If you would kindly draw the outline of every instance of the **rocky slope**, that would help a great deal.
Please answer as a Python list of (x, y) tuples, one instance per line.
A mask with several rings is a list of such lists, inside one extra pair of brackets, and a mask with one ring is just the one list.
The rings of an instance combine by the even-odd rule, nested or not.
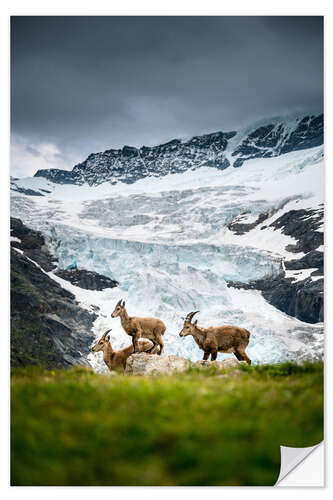
[(24, 256), (32, 260), (41, 266), (47, 272), (52, 270), (57, 266), (58, 260), (50, 252), (45, 242), (45, 239), (41, 232), (32, 229), (23, 224), (21, 220), (12, 216), (10, 221), (11, 235), (11, 246), (19, 249), (20, 253), (24, 252)]
[(54, 273), (58, 276), (70, 282), (74, 285), (87, 290), (94, 290), (101, 291), (108, 288), (112, 288), (117, 286), (118, 282), (100, 274), (95, 272), (79, 269), (73, 269), (67, 270), (61, 269), (57, 269)]
[(151, 176), (158, 177), (206, 166), (213, 167), (223, 170), (230, 166), (241, 167), (246, 160), (256, 158), (264, 158), (281, 155), (288, 152), (309, 148), (323, 144), (323, 115), (316, 116), (308, 115), (288, 120), (278, 120), (268, 121), (263, 125), (251, 127), (245, 131), (218, 132), (194, 137), (187, 141), (175, 139), (163, 144), (152, 147), (143, 146), (140, 148), (125, 146), (121, 149), (110, 149), (103, 152), (91, 154), (85, 161), (74, 166), (73, 171), (68, 171), (56, 169), (38, 170), (35, 176), (45, 178), (56, 183), (81, 185), (86, 183), (92, 186), (107, 182), (114, 184), (118, 182), (133, 183), (140, 179)]
[(89, 365), (87, 358), (93, 338), (90, 332), (96, 316), (81, 308), (77, 303), (73, 294), (65, 290), (25, 256), (12, 247), (11, 254), (11, 366), (24, 366), (30, 364), (39, 364), (52, 367), (68, 366), (78, 364)]
[(234, 167), (239, 167), (243, 165), (244, 161), (255, 158), (264, 158), (281, 155), (289, 152), (314, 147), (323, 144), (323, 115), (317, 116), (303, 116), (292, 129), (288, 128), (284, 123), (273, 123), (262, 126), (249, 133), (247, 137), (239, 144), (231, 155), (237, 158), (234, 163)]
[[(28, 228), (19, 219), (11, 218), (11, 366), (24, 366), (30, 364), (40, 364), (50, 367), (68, 366), (78, 364), (90, 366), (87, 359), (94, 336), (90, 333), (97, 315), (80, 307), (73, 294), (60, 286), (47, 272), (55, 268), (57, 261), (50, 252), (41, 233)], [(115, 285), (110, 278), (83, 270), (77, 272), (79, 276), (75, 284), (84, 288), (101, 289)], [(65, 274), (63, 278), (73, 282), (67, 274), (76, 273), (71, 271), (57, 270)]]
[(270, 223), (270, 217), (274, 216), (274, 212), (259, 215), (255, 221), (248, 224), (239, 217), (227, 227), (237, 235), (243, 235), (259, 226), (261, 230), (272, 228), (294, 238), (295, 244), (285, 246), (287, 251), (297, 254), (303, 253), (302, 257), (289, 260), (283, 260), (283, 272), (278, 276), (257, 280), (253, 280), (248, 283), (240, 283), (228, 282), (229, 287), (260, 290), (267, 301), (282, 311), (305, 322), (315, 323), (324, 321), (324, 255), (323, 251), (324, 235), (322, 231), (323, 219), (323, 204), (314, 209), (289, 210)]
[(291, 316), (295, 317), (305, 322), (313, 324), (324, 321), (324, 293), (323, 288), (324, 282), (323, 278), (313, 281), (309, 278), (298, 282), (281, 276), (270, 279), (256, 280), (248, 283), (232, 282), (228, 282), (227, 286), (238, 289), (255, 290), (260, 290), (265, 299), (271, 304), (280, 310)]
[(89, 290), (95, 290), (99, 291), (108, 288), (112, 288), (118, 285), (118, 282), (107, 277), (101, 274), (83, 269), (62, 269), (58, 268), (58, 259), (50, 253), (49, 249), (46, 243), (43, 235), (40, 231), (36, 231), (24, 225), (20, 219), (11, 217), (11, 245), (19, 250), (24, 251), (24, 255), (40, 265), (44, 271), (54, 271), (54, 274), (71, 283), (81, 288)]

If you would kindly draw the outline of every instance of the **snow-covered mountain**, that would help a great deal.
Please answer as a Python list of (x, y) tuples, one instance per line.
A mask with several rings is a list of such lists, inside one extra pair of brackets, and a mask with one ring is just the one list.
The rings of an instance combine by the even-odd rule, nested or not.
[[(273, 143), (272, 130), (267, 132), (265, 146), (258, 134), (250, 138), (249, 129), (226, 139), (226, 134), (218, 136), (224, 156), (228, 161), (243, 160), (242, 168), (195, 164), (179, 159), (178, 168), (167, 162), (158, 163), (163, 175), (140, 174), (139, 179), (135, 181), (131, 154), (120, 183), (113, 172), (111, 179), (109, 164), (100, 166), (96, 155), (85, 184), (62, 183), (61, 178), (40, 176), (12, 181), (12, 215), (19, 218), (30, 227), (42, 231), (51, 250), (59, 260), (59, 266), (65, 269), (74, 266), (99, 273), (118, 282), (119, 286), (100, 291), (83, 289), (63, 279), (51, 270), (48, 275), (75, 295), (81, 306), (94, 311), (99, 308), (93, 330), (95, 337), (112, 327), (111, 338), (116, 348), (130, 344), (130, 339), (123, 331), (118, 319), (111, 319), (110, 315), (117, 300), (124, 298), (130, 315), (151, 315), (159, 317), (166, 323), (165, 352), (200, 359), (202, 354), (191, 338), (181, 339), (178, 335), (185, 315), (191, 310), (200, 310), (199, 325), (232, 324), (245, 327), (252, 332), (248, 352), (254, 362), (275, 362), (287, 359), (319, 358), (323, 353), (323, 208), (324, 195), (323, 172), (322, 117), (298, 119), (297, 128), (290, 126), (296, 119), (286, 121), (282, 130), (289, 130), (289, 136)], [(90, 356), (91, 363), (98, 369), (102, 369), (101, 359)], [(249, 146), (251, 140), (253, 149), (239, 149), (241, 144)], [(208, 145), (208, 135), (199, 138)], [(175, 142), (176, 150), (186, 143)], [(103, 175), (110, 181), (102, 183)]]
[[(274, 362), (287, 359), (319, 358), (323, 354), (323, 145), (300, 150), (307, 134), (311, 145), (310, 134), (304, 131), (303, 139), (295, 142), (295, 151), (286, 153), (265, 149), (260, 150), (263, 157), (246, 159), (241, 168), (221, 168), (206, 165), (193, 169), (186, 166), (178, 173), (163, 172), (163, 176), (149, 176), (133, 182), (102, 183), (78, 185), (55, 183), (41, 176), (12, 180), (12, 215), (21, 219), (28, 226), (42, 232), (49, 247), (63, 269), (75, 267), (104, 275), (120, 283), (117, 287), (101, 290), (87, 290), (65, 280), (54, 270), (48, 272), (49, 277), (74, 294), (79, 303), (89, 311), (99, 311), (92, 331), (96, 337), (111, 326), (111, 338), (116, 348), (128, 345), (131, 339), (123, 332), (118, 319), (111, 319), (110, 314), (119, 298), (125, 299), (130, 315), (155, 315), (166, 322), (165, 351), (198, 360), (203, 355), (191, 338), (182, 339), (178, 336), (184, 316), (191, 310), (200, 310), (199, 324), (235, 324), (251, 330), (251, 339), (248, 351), (254, 362)], [(103, 368), (100, 358), (91, 356), (91, 362), (98, 370)], [(224, 151), (226, 155), (236, 136), (230, 139)], [(245, 133), (241, 143), (249, 140), (249, 134)]]
[(323, 144), (323, 115), (306, 115), (283, 119), (265, 120), (237, 132), (218, 132), (194, 137), (187, 141), (175, 139), (159, 146), (137, 148), (125, 145), (122, 149), (112, 149), (89, 155), (85, 161), (75, 166), (72, 171), (54, 169), (37, 171), (36, 176), (43, 177), (56, 183), (81, 185), (86, 183), (92, 186), (96, 186), (107, 181), (113, 184), (118, 182), (133, 183), (140, 179), (147, 177), (160, 177), (202, 167), (212, 167), (222, 170), (230, 166), (241, 167), (247, 159), (273, 157), (293, 151), (305, 149)]

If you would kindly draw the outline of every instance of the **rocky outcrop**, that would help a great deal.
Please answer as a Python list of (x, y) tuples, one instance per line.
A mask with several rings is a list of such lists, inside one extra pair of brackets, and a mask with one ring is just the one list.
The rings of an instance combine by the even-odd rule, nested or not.
[(263, 213), (258, 215), (257, 219), (253, 222), (251, 223), (247, 223), (242, 221), (243, 217), (246, 217), (247, 213), (242, 213), (227, 225), (228, 229), (237, 235), (243, 235), (253, 229), (260, 224), (269, 218), (272, 214), (273, 213), (268, 212), (267, 213)]
[(58, 276), (70, 282), (74, 285), (84, 289), (101, 291), (107, 288), (112, 288), (117, 286), (118, 282), (98, 273), (91, 271), (75, 269), (71, 270), (58, 269), (53, 273)]
[(244, 361), (238, 361), (237, 359), (233, 358), (227, 358), (227, 359), (220, 361), (221, 360), (209, 361), (199, 360), (194, 364), (202, 368), (207, 368), (211, 366), (214, 366), (222, 370), (227, 370), (231, 369), (238, 368), (242, 365), (246, 365), (248, 364)]
[(51, 192), (43, 189), (38, 190), (38, 191), (27, 188), (25, 188), (18, 186), (17, 182), (15, 182), (20, 180), (11, 176), (10, 179), (10, 189), (13, 191), (24, 194), (30, 196), (44, 196), (43, 192), (47, 193)]
[(287, 270), (300, 270), (312, 268), (317, 268), (317, 271), (311, 275), (319, 275), (323, 276), (324, 270), (324, 253), (320, 251), (314, 250), (308, 253), (300, 259), (296, 259), (285, 261), (284, 265)]
[(278, 309), (287, 314), (308, 323), (315, 323), (324, 321), (324, 305), (323, 278), (312, 281), (311, 277), (301, 281), (296, 282), (281, 276), (276, 277), (253, 281), (246, 283), (227, 282), (227, 286), (236, 288), (260, 290), (267, 301)]
[(97, 316), (80, 307), (76, 301), (74, 295), (64, 289), (52, 279), (39, 267), (13, 247), (11, 253), (11, 366), (24, 366), (30, 364), (40, 364), (49, 368), (56, 367), (64, 367), (77, 364), (89, 366), (87, 358), (93, 338), (91, 331), (93, 323)]
[(295, 124), (293, 129), (291, 129), (283, 123), (273, 123), (264, 125), (257, 128), (248, 134), (246, 138), (239, 144), (231, 155), (237, 157), (234, 163), (234, 167), (241, 167), (246, 160), (257, 158), (266, 158), (276, 156), (290, 152), (314, 147), (323, 144), (323, 115), (315, 116), (306, 115)]
[[(91, 333), (92, 324), (98, 316), (80, 307), (73, 294), (63, 288), (53, 279), (46, 272), (54, 269), (57, 264), (57, 260), (49, 251), (42, 234), (25, 226), (19, 219), (11, 218), (11, 362), (12, 366), (17, 366), (31, 364), (40, 364), (50, 368), (79, 364), (89, 366), (87, 356), (90, 351), (90, 346), (94, 338)], [(101, 276), (100, 280), (104, 282), (109, 279)]]
[(128, 358), (125, 372), (128, 374), (143, 375), (168, 375), (185, 371), (193, 364), (189, 360), (175, 355), (169, 355), (161, 356), (154, 354), (138, 353), (132, 355)]
[(131, 355), (128, 359), (125, 372), (128, 374), (139, 375), (170, 375), (183, 372), (194, 366), (204, 369), (213, 366), (221, 370), (226, 370), (238, 368), (242, 364), (246, 364), (246, 362), (236, 360), (238, 359), (229, 358), (222, 361), (217, 360), (212, 362), (200, 360), (194, 363), (185, 358), (174, 355), (167, 355), (163, 356), (146, 354), (147, 353), (139, 353)]
[(13, 217), (12, 216), (10, 221), (11, 239), (11, 246), (23, 251), (25, 256), (28, 257), (39, 264), (45, 271), (50, 271), (55, 268), (58, 262), (56, 258), (50, 253), (46, 244), (45, 239), (41, 232), (29, 228), (23, 224), (21, 220)]
[(149, 176), (159, 177), (205, 166), (217, 168), (222, 170), (230, 166), (239, 167), (247, 160), (254, 158), (264, 158), (276, 156), (292, 151), (309, 148), (323, 144), (323, 115), (316, 116), (308, 115), (290, 120), (286, 119), (268, 121), (262, 126), (254, 125), (248, 129), (244, 138), (244, 131), (236, 132), (217, 132), (200, 136), (196, 136), (187, 141), (176, 139), (157, 146), (136, 148), (131, 146), (125, 146), (121, 149), (110, 149), (103, 152), (91, 154), (84, 162), (78, 164), (70, 171), (56, 169), (40, 170), (34, 176), (45, 178), (53, 182), (63, 184), (80, 184), (98, 185), (104, 182), (118, 183), (116, 182), (132, 183)]
[[(283, 260), (283, 265), (280, 274), (247, 283), (237, 283), (229, 282), (228, 286), (239, 288), (260, 290), (266, 300), (280, 310), (303, 321), (310, 323), (322, 322), (324, 314), (323, 310), (324, 296), (323, 283), (324, 267), (324, 255), (322, 249), (324, 241), (324, 234), (322, 230), (324, 218), (324, 209), (322, 204), (315, 208), (309, 209), (289, 210), (270, 223), (269, 219), (278, 210), (260, 214), (255, 221), (247, 223), (247, 213), (241, 214), (228, 225), (229, 230), (233, 231), (235, 235), (242, 235), (260, 225), (260, 229), (272, 228), (295, 239), (297, 243), (287, 245), (285, 250), (292, 253), (306, 253), (300, 259)], [(301, 271), (309, 270), (301, 279)]]
[(279, 278), (271, 280), (262, 280), (256, 283), (256, 288), (261, 290), (265, 299), (280, 310), (307, 323), (315, 323), (324, 321), (324, 304), (323, 279), (319, 279), (313, 282), (311, 278), (297, 282), (287, 279)]
[(302, 252), (307, 253), (316, 249), (324, 243), (324, 236), (323, 232), (319, 230), (322, 227), (324, 218), (323, 207), (321, 207), (314, 209), (309, 209), (291, 210), (285, 213), (268, 226), (277, 229), (281, 229), (281, 232), (296, 239), (297, 243), (294, 245), (288, 245), (286, 248), (287, 251), (297, 253)]

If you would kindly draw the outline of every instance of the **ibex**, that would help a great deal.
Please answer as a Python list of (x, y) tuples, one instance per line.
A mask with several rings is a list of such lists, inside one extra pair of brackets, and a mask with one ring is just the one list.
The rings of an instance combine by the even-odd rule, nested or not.
[(208, 360), (210, 354), (212, 360), (216, 360), (218, 352), (230, 353), (234, 353), (238, 360), (245, 361), (250, 365), (251, 361), (247, 355), (245, 350), (249, 342), (250, 332), (243, 328), (232, 326), (225, 326), (204, 328), (197, 326), (197, 319), (193, 324), (191, 321), (194, 315), (200, 311), (196, 311), (188, 314), (185, 319), (183, 327), (179, 335), (183, 337), (188, 335), (192, 335), (195, 341), (204, 352), (203, 360)]
[(120, 316), (121, 325), (127, 334), (131, 336), (134, 349), (134, 352), (138, 352), (138, 341), (141, 337), (149, 339), (154, 344), (152, 350), (157, 345), (161, 346), (158, 354), (161, 356), (164, 345), (162, 337), (166, 329), (165, 324), (160, 319), (149, 317), (144, 318), (140, 317), (129, 317), (125, 307), (125, 302), (120, 300), (116, 305), (111, 317), (114, 318)]
[[(125, 370), (128, 357), (133, 354), (134, 350), (133, 345), (131, 345), (123, 349), (118, 351), (114, 351), (111, 344), (109, 335), (107, 335), (112, 329), (108, 329), (103, 335), (96, 344), (92, 347), (92, 351), (95, 352), (103, 351), (103, 358), (104, 362), (110, 370), (115, 370), (121, 368)], [(138, 342), (138, 348), (139, 352), (152, 352), (153, 347), (154, 347), (150, 341), (143, 340)]]

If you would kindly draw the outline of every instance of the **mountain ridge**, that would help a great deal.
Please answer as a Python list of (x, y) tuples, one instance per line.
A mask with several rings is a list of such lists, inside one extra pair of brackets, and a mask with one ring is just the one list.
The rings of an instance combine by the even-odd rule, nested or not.
[(189, 169), (195, 169), (205, 166), (212, 167), (223, 170), (231, 166), (237, 168), (242, 166), (249, 159), (277, 156), (293, 151), (311, 148), (323, 144), (323, 114), (315, 115), (305, 114), (297, 117), (281, 119), (269, 119), (248, 127), (244, 130), (225, 132), (221, 131), (195, 136), (188, 140), (174, 139), (160, 145), (135, 147), (126, 145), (119, 149), (108, 149), (103, 152), (92, 153), (82, 162), (75, 165), (71, 171), (56, 169), (37, 170), (35, 177), (43, 177), (55, 183), (97, 186), (105, 181), (114, 184), (121, 182), (131, 184), (142, 178), (153, 176), (158, 177), (170, 174), (183, 172)]

